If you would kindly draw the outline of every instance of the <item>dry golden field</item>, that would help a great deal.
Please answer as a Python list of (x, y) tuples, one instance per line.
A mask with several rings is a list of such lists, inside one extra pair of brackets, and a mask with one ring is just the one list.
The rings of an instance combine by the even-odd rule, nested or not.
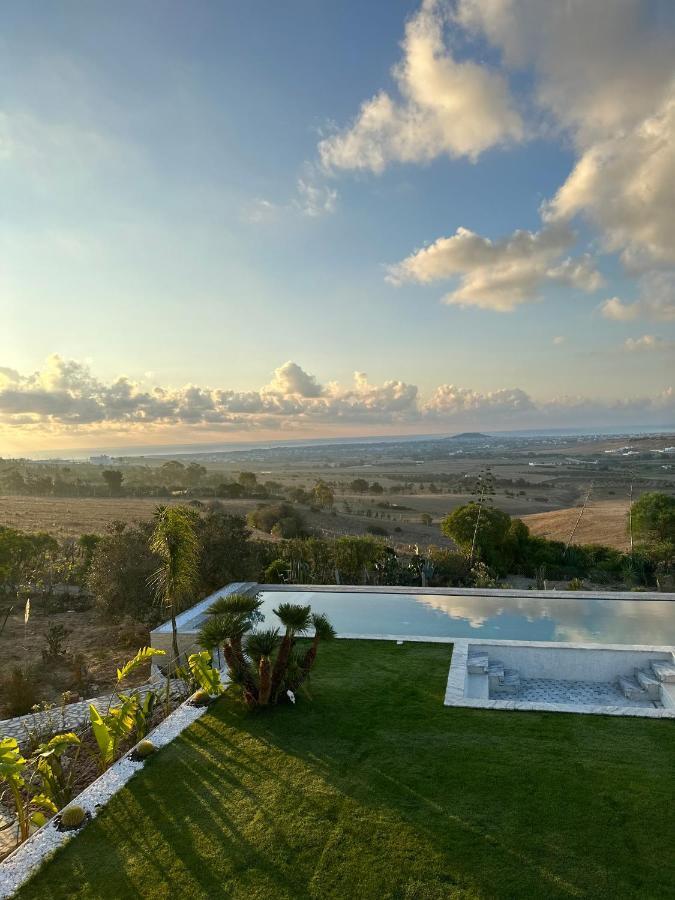
[[(602, 544), (624, 551), (629, 548), (627, 528), (628, 501), (599, 501), (590, 505), (584, 512), (574, 537), (573, 544)], [(523, 520), (533, 534), (554, 540), (567, 541), (579, 516), (580, 506), (523, 516)]]
[[(101, 533), (113, 521), (133, 522), (149, 520), (159, 504), (178, 503), (185, 500), (114, 498), (61, 498), (10, 496), (2, 496), (0, 500), (0, 524), (27, 531), (44, 531), (60, 538), (69, 536), (76, 537), (84, 533)], [(227, 512), (243, 515), (256, 506), (256, 502), (251, 500), (221, 500)]]

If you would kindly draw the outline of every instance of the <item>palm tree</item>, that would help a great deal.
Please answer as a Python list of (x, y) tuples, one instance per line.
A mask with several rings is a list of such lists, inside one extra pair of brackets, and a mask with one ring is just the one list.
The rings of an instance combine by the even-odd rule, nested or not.
[(279, 628), (251, 632), (246, 639), (246, 652), (258, 669), (258, 695), (257, 700), (259, 705), (264, 706), (268, 705), (270, 700), (272, 684), (272, 670), (271, 657), (279, 644)]
[(195, 591), (199, 574), (199, 541), (196, 530), (196, 514), (191, 510), (184, 507), (157, 507), (154, 528), (150, 541), (150, 549), (160, 557), (161, 563), (149, 580), (159, 600), (170, 612), (172, 627), (172, 646), (175, 666), (179, 666), (179, 656), (176, 617), (190, 595)]
[(220, 615), (213, 616), (205, 621), (197, 635), (197, 642), (202, 648), (212, 651), (216, 648), (221, 648), (231, 674), (239, 672), (242, 668), (242, 662), (233, 645), (239, 644), (248, 627), (248, 623), (243, 616), (229, 613), (224, 613)]
[(308, 630), (311, 620), (311, 607), (288, 603), (283, 603), (274, 611), (286, 629), (277, 655), (272, 673), (272, 683), (271, 694), (273, 702), (276, 702), (282, 685), (295, 640), (296, 635)]
[[(238, 659), (240, 668), (244, 668), (246, 664), (242, 647), (242, 635), (263, 619), (260, 609), (262, 601), (258, 596), (241, 593), (220, 596), (208, 609), (207, 614), (213, 617), (224, 617), (231, 623), (230, 632), (226, 638)], [(242, 628), (236, 626), (240, 620)]]
[(311, 619), (315, 632), (312, 644), (304, 656), (301, 662), (301, 668), (306, 677), (314, 666), (320, 641), (326, 641), (333, 640), (336, 636), (336, 632), (327, 617), (323, 614), (312, 614)]

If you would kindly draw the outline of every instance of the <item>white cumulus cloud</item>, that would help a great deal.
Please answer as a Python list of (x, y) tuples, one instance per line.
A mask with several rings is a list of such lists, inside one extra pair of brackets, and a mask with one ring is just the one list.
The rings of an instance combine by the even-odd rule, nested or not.
[(472, 306), (504, 312), (512, 311), (519, 305), (535, 298), (540, 288), (547, 283), (565, 284), (586, 291), (594, 291), (602, 285), (602, 279), (589, 256), (561, 259), (574, 241), (574, 235), (565, 227), (545, 227), (540, 232), (518, 231), (498, 241), (493, 241), (464, 228), (458, 228), (454, 236), (441, 238), (390, 268), (388, 277), (394, 283), (407, 282), (428, 283), (451, 278), (459, 278), (459, 286), (443, 297), (443, 302), (454, 305)]
[[(135, 435), (146, 441), (150, 434), (189, 434), (193, 436), (252, 431), (298, 431), (324, 433), (327, 426), (339, 427), (352, 435), (360, 429), (441, 429), (459, 426), (509, 427), (553, 425), (662, 423), (675, 414), (675, 395), (671, 387), (656, 395), (608, 400), (580, 397), (538, 400), (518, 386), (481, 391), (450, 383), (442, 384), (422, 398), (416, 385), (395, 378), (373, 384), (363, 372), (355, 372), (352, 384), (321, 383), (292, 360), (277, 368), (270, 383), (257, 390), (240, 391), (235, 389), (192, 385), (176, 388), (158, 386), (148, 389), (124, 376), (106, 382), (96, 377), (87, 365), (55, 355), (48, 359), (42, 369), (24, 376), (13, 369), (0, 367), (0, 432), (60, 436), (122, 434), (129, 440)], [(666, 346), (648, 335), (634, 341), (635, 350)]]
[(640, 296), (636, 301), (627, 302), (616, 296), (605, 300), (601, 306), (602, 315), (606, 318), (618, 321), (630, 321), (640, 318), (650, 319), (656, 321), (675, 321), (675, 272), (661, 271), (656, 271), (643, 276), (640, 280)]
[(391, 162), (426, 162), (442, 155), (475, 159), (487, 148), (520, 140), (523, 135), (523, 126), (504, 77), (492, 69), (471, 60), (457, 60), (444, 37), (449, 20), (450, 6), (440, 0), (424, 0), (419, 11), (407, 23), (402, 44), (403, 58), (393, 71), (399, 96), (394, 98), (384, 90), (364, 102), (354, 122), (348, 127), (322, 140), (318, 148), (322, 163), (328, 169), (368, 170), (380, 174)]

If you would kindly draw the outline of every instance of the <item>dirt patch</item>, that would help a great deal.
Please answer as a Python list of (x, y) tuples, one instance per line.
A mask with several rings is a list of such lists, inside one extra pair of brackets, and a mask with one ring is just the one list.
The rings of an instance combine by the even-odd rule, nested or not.
[[(25, 629), (22, 609), (15, 608), (0, 638), (0, 679), (6, 677), (15, 666), (27, 667), (35, 678), (38, 701), (58, 702), (63, 692), (68, 690), (86, 697), (104, 693), (116, 683), (116, 669), (136, 653), (139, 648), (149, 643), (149, 631), (147, 627), (131, 619), (115, 624), (103, 620), (97, 610), (69, 611), (46, 614), (34, 606), (34, 610)], [(60, 625), (70, 631), (64, 642), (65, 655), (43, 659), (42, 651), (47, 649), (47, 633), (50, 627)], [(148, 671), (143, 671), (132, 684), (147, 681)], [(83, 656), (84, 670), (77, 664), (77, 655)]]

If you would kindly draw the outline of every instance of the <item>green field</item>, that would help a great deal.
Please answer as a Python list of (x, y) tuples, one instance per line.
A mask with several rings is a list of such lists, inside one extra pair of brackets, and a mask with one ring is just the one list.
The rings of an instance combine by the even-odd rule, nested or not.
[(416, 898), (671, 898), (675, 876), (672, 838), (675, 833), (675, 735), (672, 722), (548, 714), (445, 709), (443, 697), (450, 658), (449, 646), (338, 641), (321, 649), (311, 689), (314, 700), (251, 714), (232, 696), (226, 696), (175, 742), (160, 752), (83, 832), (19, 894), (20, 900), (62, 898)]

